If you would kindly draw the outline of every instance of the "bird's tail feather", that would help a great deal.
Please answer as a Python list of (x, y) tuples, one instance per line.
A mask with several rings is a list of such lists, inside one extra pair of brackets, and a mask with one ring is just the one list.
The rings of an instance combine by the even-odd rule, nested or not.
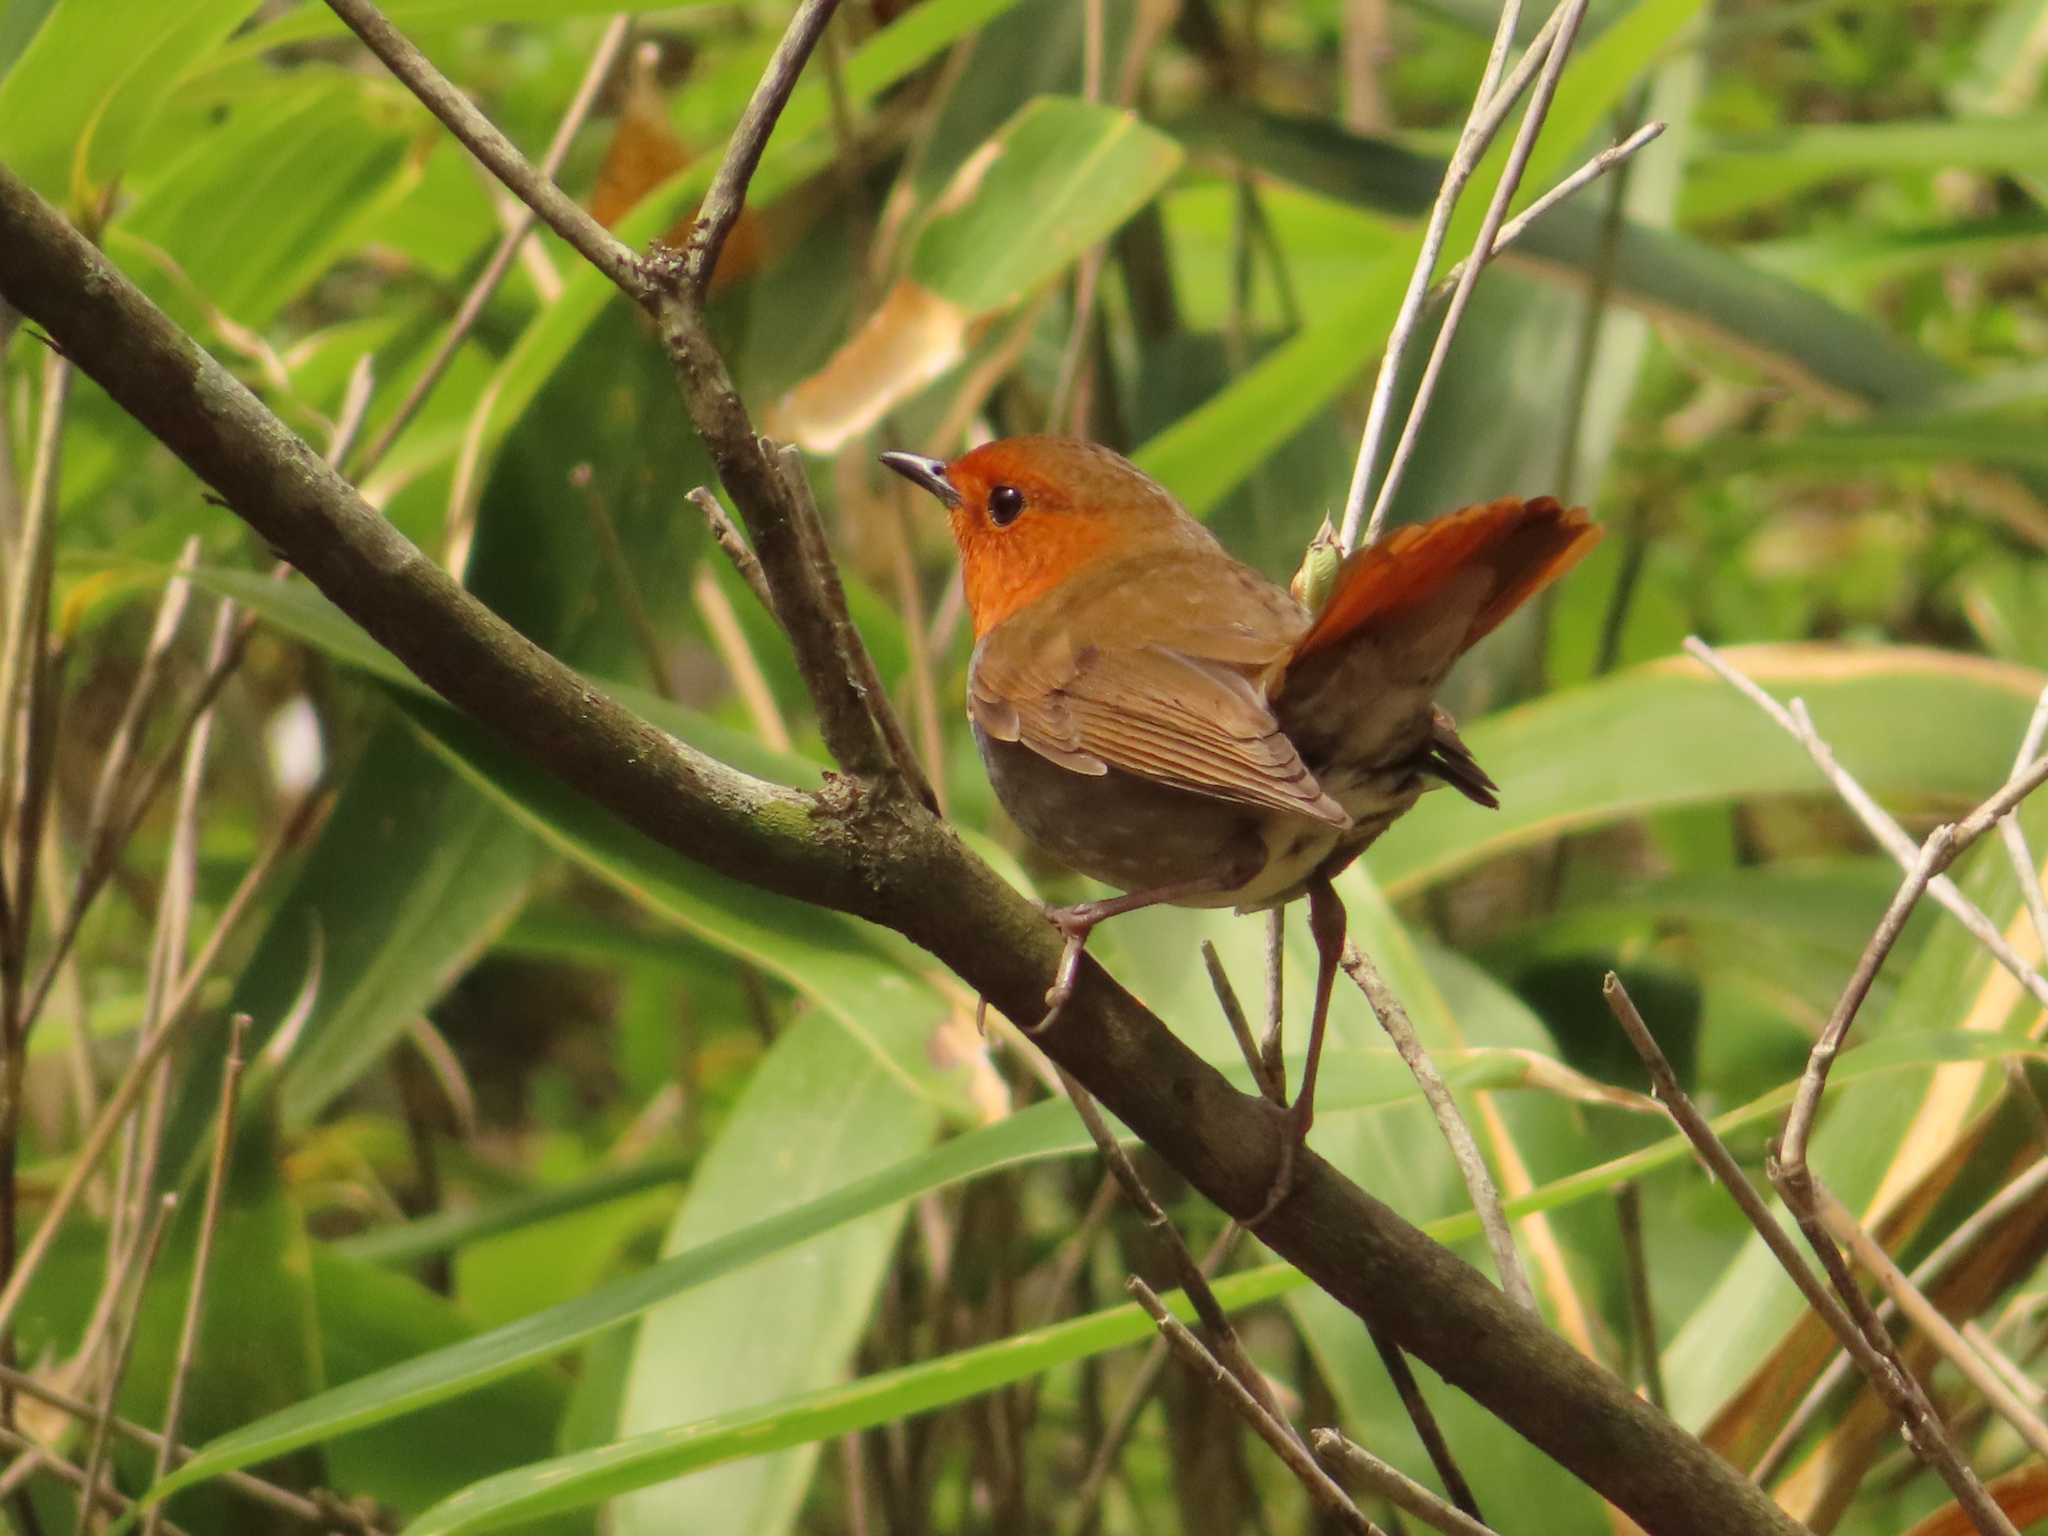
[(1406, 617), (1431, 604), (1454, 582), (1463, 584), (1474, 565), (1487, 567), (1491, 582), (1454, 654), (1460, 653), (1501, 623), (1523, 603), (1568, 571), (1603, 535), (1582, 509), (1567, 509), (1551, 497), (1525, 501), (1510, 498), (1469, 507), (1426, 523), (1405, 526), (1348, 558), (1338, 574), (1331, 597), (1292, 652), (1290, 665), (1378, 626)]

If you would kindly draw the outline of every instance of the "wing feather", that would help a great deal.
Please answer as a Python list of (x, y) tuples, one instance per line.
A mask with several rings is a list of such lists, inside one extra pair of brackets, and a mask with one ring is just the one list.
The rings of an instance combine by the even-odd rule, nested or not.
[(1141, 643), (1123, 646), (985, 648), (977, 655), (970, 688), (970, 711), (989, 736), (1015, 741), (1077, 772), (1100, 774), (1112, 767), (1222, 800), (1288, 812), (1344, 828), (1351, 819), (1322, 789), (1273, 715), (1260, 686), (1238, 665), (1194, 656), (1162, 644)]

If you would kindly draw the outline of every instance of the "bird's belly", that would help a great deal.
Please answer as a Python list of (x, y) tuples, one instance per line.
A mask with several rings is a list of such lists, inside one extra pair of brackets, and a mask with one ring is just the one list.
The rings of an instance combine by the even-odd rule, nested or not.
[(1211, 879), (1228, 880), (1231, 888), (1189, 897), (1182, 905), (1228, 907), (1243, 905), (1246, 883), (1263, 888), (1268, 852), (1267, 821), (1283, 820), (1321, 831), (1331, 843), (1330, 829), (1300, 818), (1279, 817), (1112, 769), (1099, 777), (1061, 767), (1021, 745), (994, 739), (975, 726), (976, 741), (999, 801), (1029, 839), (1076, 871), (1128, 892)]

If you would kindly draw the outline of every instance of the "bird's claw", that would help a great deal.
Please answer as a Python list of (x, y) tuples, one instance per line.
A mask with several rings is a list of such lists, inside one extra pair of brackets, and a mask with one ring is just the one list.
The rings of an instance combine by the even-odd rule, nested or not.
[(1102, 918), (1095, 903), (1083, 903), (1068, 907), (1045, 907), (1046, 917), (1062, 935), (1065, 942), (1055, 977), (1045, 996), (1046, 1012), (1037, 1023), (1026, 1030), (1027, 1034), (1036, 1035), (1050, 1027), (1074, 992), (1081, 958), (1092, 930)]

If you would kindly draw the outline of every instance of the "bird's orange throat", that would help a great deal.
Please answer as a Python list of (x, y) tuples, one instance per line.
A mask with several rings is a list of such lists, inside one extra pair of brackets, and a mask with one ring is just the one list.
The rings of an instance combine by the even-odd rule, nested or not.
[(1049, 594), (1104, 553), (1116, 531), (1100, 518), (1066, 514), (1030, 516), (1010, 528), (993, 528), (975, 511), (963, 506), (950, 512), (954, 535), (961, 551), (965, 593), (977, 641), (1007, 618)]

